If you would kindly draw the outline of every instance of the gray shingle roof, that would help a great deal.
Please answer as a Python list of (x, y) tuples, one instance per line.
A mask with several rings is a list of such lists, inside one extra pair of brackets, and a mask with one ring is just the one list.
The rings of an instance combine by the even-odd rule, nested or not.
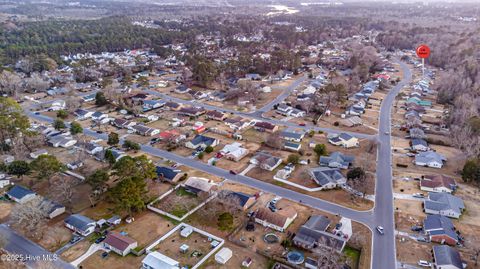
[(461, 258), (459, 252), (453, 248), (450, 247), (445, 245), (441, 245), (437, 246), (433, 246), (433, 251), (435, 260), (435, 264), (438, 266), (443, 266), (452, 265), (460, 269), (464, 267), (463, 266)]

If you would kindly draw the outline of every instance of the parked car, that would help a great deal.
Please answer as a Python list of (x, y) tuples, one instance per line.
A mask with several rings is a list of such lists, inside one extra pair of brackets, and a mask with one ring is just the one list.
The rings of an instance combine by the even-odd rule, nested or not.
[(416, 193), (412, 195), (413, 197), (418, 198), (423, 198), (426, 196), (422, 193)]
[(73, 244), (81, 240), (81, 237), (77, 235), (75, 235), (70, 239), (69, 243), (70, 241), (70, 244)]
[(419, 266), (426, 267), (430, 267), (432, 266), (430, 262), (423, 260), (419, 260), (418, 263)]
[(102, 258), (106, 258), (107, 257), (109, 253), (107, 252), (103, 252), (101, 255)]
[(104, 236), (102, 236), (98, 238), (95, 240), (96, 245), (97, 244), (98, 244), (102, 242), (104, 240), (105, 240), (106, 237)]
[(229, 173), (233, 175), (234, 175), (238, 174), (233, 170), (230, 170)]
[(414, 225), (416, 226), (412, 226), (411, 229), (412, 231), (419, 232), (423, 230), (423, 227), (421, 226)]
[(306, 123), (299, 123), (299, 126), (306, 126)]
[(415, 239), (419, 242), (428, 242), (428, 239), (425, 237), (420, 236)]
[(380, 235), (384, 235), (384, 228), (381, 226), (377, 226), (376, 229)]

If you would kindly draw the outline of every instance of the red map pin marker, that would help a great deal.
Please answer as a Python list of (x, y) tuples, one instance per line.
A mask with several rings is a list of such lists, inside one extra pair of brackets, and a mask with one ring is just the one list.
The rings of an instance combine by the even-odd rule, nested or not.
[(430, 55), (430, 48), (426, 45), (421, 44), (416, 50), (416, 53), (418, 57), (424, 59), (429, 57)]

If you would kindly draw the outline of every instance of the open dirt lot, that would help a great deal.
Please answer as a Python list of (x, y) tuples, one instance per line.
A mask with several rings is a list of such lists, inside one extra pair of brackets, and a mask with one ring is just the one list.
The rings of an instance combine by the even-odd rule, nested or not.
[[(207, 240), (208, 238), (198, 233), (193, 232), (189, 237), (185, 238), (180, 235), (180, 231), (175, 232), (175, 233), (158, 244), (154, 249), (167, 256), (179, 262), (183, 266), (187, 266), (190, 268), (199, 262), (203, 257), (205, 255), (211, 251), (210, 242)], [(180, 247), (184, 244), (188, 245), (190, 247), (186, 253), (180, 253)], [(194, 257), (192, 255), (195, 250), (201, 253), (201, 256)]]

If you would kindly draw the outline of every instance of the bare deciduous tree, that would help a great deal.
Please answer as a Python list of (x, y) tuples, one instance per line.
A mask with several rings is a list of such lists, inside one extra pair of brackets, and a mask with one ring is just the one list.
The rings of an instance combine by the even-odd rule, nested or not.
[(283, 141), (280, 136), (279, 132), (274, 132), (266, 137), (265, 140), (265, 145), (275, 149), (281, 149), (283, 145)]
[(74, 188), (78, 182), (72, 177), (65, 176), (61, 175), (53, 184), (53, 189), (52, 193), (54, 199), (60, 201), (69, 205), (71, 206), (74, 193)]
[(10, 216), (10, 221), (12, 226), (24, 232), (29, 236), (40, 239), (43, 235), (43, 231), (42, 227), (45, 225), (48, 214), (52, 207), (52, 204), (46, 201), (41, 197), (38, 196), (25, 203), (21, 204), (16, 204), (12, 210)]
[(0, 90), (4, 93), (13, 97), (16, 97), (21, 91), (23, 89), (22, 84), (22, 78), (18, 75), (15, 73), (6, 70), (0, 73)]

